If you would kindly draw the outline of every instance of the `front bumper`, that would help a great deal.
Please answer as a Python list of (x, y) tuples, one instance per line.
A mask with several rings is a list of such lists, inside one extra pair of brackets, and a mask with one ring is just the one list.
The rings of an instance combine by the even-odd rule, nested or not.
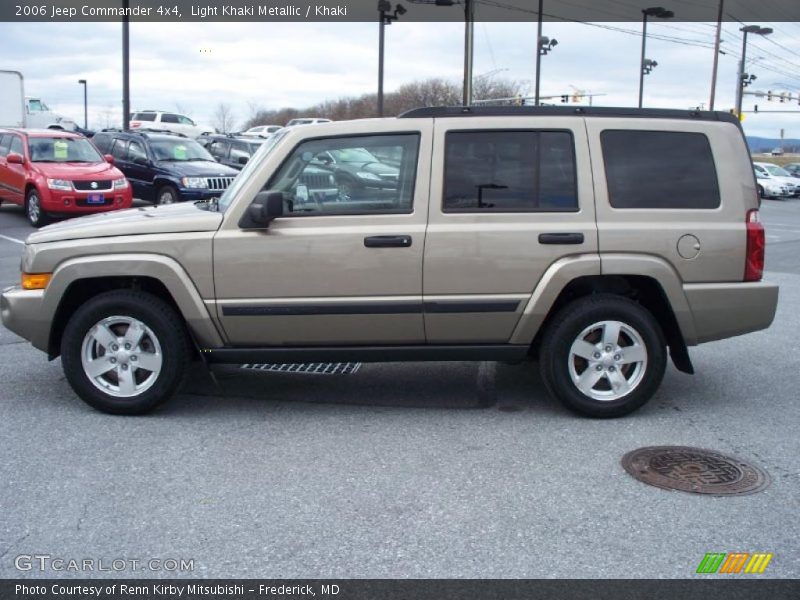
[(181, 201), (193, 201), (204, 200), (216, 197), (220, 197), (224, 192), (224, 190), (212, 190), (201, 188), (184, 188), (182, 187), (178, 189)]
[[(128, 208), (132, 206), (132, 192), (130, 186), (125, 189), (96, 192), (82, 191), (77, 190), (69, 191), (53, 190), (49, 189), (41, 191), (41, 204), (44, 211), (51, 214), (88, 214)], [(87, 204), (89, 194), (104, 194), (105, 200), (104, 204)]]
[(777, 285), (763, 282), (745, 282), (741, 283), (690, 284), (684, 285), (684, 291), (694, 319), (697, 344), (736, 336), (768, 328), (773, 322), (777, 307), (779, 289)]
[(14, 333), (31, 342), (33, 346), (40, 350), (47, 352), (50, 330), (48, 321), (42, 319), (42, 307), (44, 296), (44, 290), (24, 290), (18, 286), (5, 288), (0, 295), (0, 317), (4, 326)]

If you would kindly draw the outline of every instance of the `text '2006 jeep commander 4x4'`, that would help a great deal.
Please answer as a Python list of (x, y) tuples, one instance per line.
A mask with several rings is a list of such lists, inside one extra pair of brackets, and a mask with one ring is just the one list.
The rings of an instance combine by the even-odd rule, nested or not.
[[(53, 358), (60, 355), (67, 378), (78, 395), (95, 408), (112, 413), (140, 413), (152, 409), (177, 391), (191, 358), (224, 363), (345, 361), (510, 360), (538, 357), (546, 388), (569, 408), (594, 417), (621, 416), (643, 405), (660, 386), (669, 353), (678, 370), (693, 372), (687, 347), (769, 327), (776, 309), (778, 288), (762, 281), (764, 237), (751, 161), (737, 120), (723, 113), (589, 108), (456, 108), (417, 109), (398, 118), (334, 123), (281, 130), (263, 145), (220, 198), (195, 204), (139, 208), (57, 224), (30, 235), (23, 251), (21, 285), (2, 292), (2, 322)], [(303, 173), (328, 174), (331, 155), (369, 157), (336, 194), (312, 194)]]

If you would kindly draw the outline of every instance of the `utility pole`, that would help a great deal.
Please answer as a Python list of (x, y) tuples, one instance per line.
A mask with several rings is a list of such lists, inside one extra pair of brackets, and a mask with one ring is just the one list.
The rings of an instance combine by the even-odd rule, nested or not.
[(378, 117), (384, 117), (384, 55), (385, 33), (385, 13), (380, 2), (378, 3), (379, 14), (379, 48), (378, 81), (377, 104), (377, 109)]
[(738, 117), (742, 114), (743, 95), (745, 86), (745, 80), (748, 78), (745, 72), (746, 64), (746, 58), (747, 40), (748, 34), (752, 33), (764, 36), (772, 33), (774, 29), (768, 28), (764, 28), (757, 25), (750, 25), (741, 28), (743, 35), (743, 42), (741, 58), (739, 65), (739, 70), (737, 76), (736, 99), (735, 112)]
[(717, 77), (720, 51), (722, 22), (724, 15), (724, 0), (719, 0), (719, 7), (716, 31), (714, 52), (712, 74), (709, 110), (713, 111), (715, 107), (715, 101)]
[(648, 16), (653, 16), (662, 19), (668, 19), (674, 17), (674, 13), (662, 7), (653, 7), (642, 10), (643, 18), (643, 26), (640, 67), (639, 92), (638, 107), (643, 108), (643, 97), (644, 77), (646, 73), (649, 73), (648, 67), (651, 69), (657, 65), (654, 61), (648, 63), (645, 55), (646, 51), (646, 44)]
[(464, 61), (463, 106), (469, 106), (472, 102), (472, 87), (473, 57), (474, 47), (473, 43), (474, 31), (474, 0), (465, 0), (465, 38)]

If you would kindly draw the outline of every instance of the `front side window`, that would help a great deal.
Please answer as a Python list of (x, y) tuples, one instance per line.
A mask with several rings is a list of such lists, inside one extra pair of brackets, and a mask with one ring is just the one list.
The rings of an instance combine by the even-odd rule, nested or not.
[(217, 159), (221, 159), (226, 157), (228, 148), (228, 143), (224, 141), (215, 141), (210, 145), (208, 149), (211, 155)]
[(112, 137), (106, 134), (99, 133), (94, 135), (91, 140), (97, 149), (102, 153), (108, 152)]
[(94, 163), (103, 162), (103, 158), (91, 142), (84, 138), (42, 137), (31, 137), (29, 141), (29, 148), (32, 162), (81, 162)]
[(4, 135), (0, 135), (0, 156), (3, 157), (7, 155), (9, 151), (9, 148), (12, 136), (6, 134)]
[(244, 142), (233, 142), (231, 146), (230, 156), (230, 160), (234, 162), (239, 162), (240, 158), (245, 158), (249, 160), (252, 153), (250, 145)]
[(192, 120), (187, 117), (179, 115), (178, 116), (178, 120), (180, 124), (189, 125), (193, 126), (195, 124)]
[(111, 154), (116, 160), (127, 161), (127, 142), (121, 139), (115, 139), (112, 144), (111, 149)]
[(578, 211), (578, 203), (573, 134), (565, 131), (514, 131), (494, 130), (470, 132), (448, 132), (445, 143), (444, 212), (549, 212)]
[[(284, 192), (287, 214), (330, 214), (337, 215), (411, 213), (413, 208), (413, 198), (419, 143), (419, 134), (393, 134), (308, 140), (298, 145), (264, 189)], [(386, 163), (377, 158), (381, 153), (400, 157), (397, 164)], [(336, 162), (330, 157), (358, 155), (364, 160)]]
[(30, 112), (43, 112), (46, 110), (42, 102), (38, 99), (34, 99), (29, 101), (28, 106)]
[(624, 209), (714, 209), (720, 207), (720, 192), (712, 150), (707, 137), (702, 133), (657, 131), (623, 130), (606, 130), (601, 133), (601, 138), (610, 203), (613, 208)]
[(140, 142), (133, 140), (129, 142), (128, 155), (128, 160), (132, 162), (139, 162), (141, 163), (146, 162), (147, 158), (146, 150)]

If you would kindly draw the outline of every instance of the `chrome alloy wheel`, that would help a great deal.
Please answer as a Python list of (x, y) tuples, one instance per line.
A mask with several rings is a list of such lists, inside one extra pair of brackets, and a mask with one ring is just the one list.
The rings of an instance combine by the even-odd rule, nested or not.
[(612, 401), (619, 400), (633, 391), (642, 381), (647, 368), (647, 350), (642, 337), (637, 331), (628, 325), (618, 321), (602, 321), (589, 326), (582, 331), (571, 345), (568, 359), (569, 374), (575, 386), (585, 395), (598, 401)]
[(30, 223), (36, 223), (40, 220), (41, 212), (40, 200), (37, 193), (31, 193), (28, 198), (27, 209), (27, 213)]
[(130, 316), (111, 316), (101, 320), (89, 330), (84, 338), (81, 349), (81, 361), (85, 375), (98, 389), (111, 396), (127, 398), (137, 396), (143, 393), (155, 383), (161, 371), (163, 358), (161, 346), (153, 331), (142, 322)]

